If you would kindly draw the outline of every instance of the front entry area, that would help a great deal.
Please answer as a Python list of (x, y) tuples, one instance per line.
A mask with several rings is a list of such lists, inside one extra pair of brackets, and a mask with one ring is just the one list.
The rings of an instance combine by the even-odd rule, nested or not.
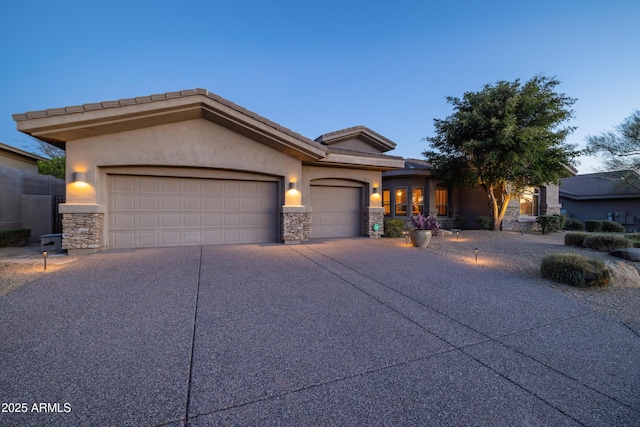
[(311, 204), (313, 208), (312, 233), (312, 238), (357, 237), (362, 236), (362, 188), (352, 187), (311, 185), (310, 191)]
[(108, 175), (108, 208), (109, 246), (113, 248), (126, 248), (278, 242), (278, 183), (274, 181), (260, 181), (121, 175)]

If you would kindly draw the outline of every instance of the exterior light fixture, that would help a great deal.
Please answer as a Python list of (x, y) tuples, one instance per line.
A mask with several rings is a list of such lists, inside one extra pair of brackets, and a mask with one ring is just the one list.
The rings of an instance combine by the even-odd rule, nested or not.
[(297, 189), (296, 184), (296, 182), (294, 181), (290, 181), (289, 184), (289, 190), (295, 190)]
[(405, 238), (405, 244), (408, 245), (409, 232), (407, 231), (403, 231), (403, 234)]
[(86, 172), (74, 172), (73, 175), (73, 182), (86, 182)]
[(475, 248), (475, 260), (477, 264), (478, 261), (478, 250), (479, 252), (478, 248)]
[(373, 192), (374, 194), (378, 194), (379, 192), (379, 191), (378, 187), (373, 187)]
[(46, 270), (46, 265), (47, 255), (47, 251), (43, 251), (43, 258), (44, 266), (44, 270)]
[(459, 230), (456, 230), (456, 240), (459, 240)]

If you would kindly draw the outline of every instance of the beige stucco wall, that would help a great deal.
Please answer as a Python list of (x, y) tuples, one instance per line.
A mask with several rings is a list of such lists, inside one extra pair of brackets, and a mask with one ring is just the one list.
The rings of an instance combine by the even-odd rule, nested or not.
[[(311, 206), (310, 199), (310, 191), (311, 181), (327, 179), (338, 179), (361, 183), (365, 191), (366, 198), (368, 199), (367, 207), (381, 207), (381, 197), (382, 175), (381, 171), (332, 167), (323, 167), (304, 165), (302, 168), (302, 174), (303, 178), (301, 192), (302, 190), (302, 204), (306, 206)], [(373, 195), (373, 187), (379, 188), (379, 194), (376, 196)]]
[[(127, 167), (126, 173), (139, 174), (160, 173), (168, 167), (180, 169), (171, 170), (170, 175), (192, 177), (215, 177), (205, 171), (199, 171), (199, 168), (263, 174), (272, 177), (280, 177), (285, 182), (301, 180), (301, 162), (296, 159), (207, 120), (198, 119), (119, 133), (71, 141), (67, 142), (67, 204), (104, 204), (106, 200), (106, 180), (108, 172), (114, 172), (114, 167)], [(82, 184), (72, 182), (74, 171), (86, 172), (86, 183)]]
[(13, 155), (12, 153), (0, 152), (0, 166), (6, 166), (34, 173), (38, 173), (38, 168), (36, 160), (29, 160)]
[(358, 151), (377, 154), (379, 154), (382, 152), (380, 150), (373, 147), (367, 143), (357, 138), (352, 138), (347, 140), (339, 142), (340, 143), (331, 144), (331, 146), (336, 147)]

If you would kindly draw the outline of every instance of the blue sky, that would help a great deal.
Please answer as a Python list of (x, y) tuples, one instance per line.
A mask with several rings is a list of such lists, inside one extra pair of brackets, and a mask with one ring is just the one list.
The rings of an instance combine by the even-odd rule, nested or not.
[[(577, 99), (572, 125), (579, 127), (566, 141), (584, 146), (585, 136), (609, 130), (640, 107), (640, 4), (637, 0), (527, 1), (321, 1), (165, 1), (111, 0), (107, 2), (38, 0), (29, 2), (5, 2), (2, 7), (3, 24), (0, 28), (0, 142), (29, 150), (34, 148), (29, 137), (17, 132), (11, 114), (201, 87), (313, 139), (326, 132), (363, 124), (399, 144), (390, 154), (419, 158), (426, 145), (422, 138), (433, 135), (433, 118), (445, 118), (453, 112), (444, 98), (482, 89), (483, 85), (501, 80), (528, 79), (539, 73), (557, 77), (562, 83), (558, 90)], [(596, 159), (581, 159), (580, 173), (592, 172), (600, 165)]]

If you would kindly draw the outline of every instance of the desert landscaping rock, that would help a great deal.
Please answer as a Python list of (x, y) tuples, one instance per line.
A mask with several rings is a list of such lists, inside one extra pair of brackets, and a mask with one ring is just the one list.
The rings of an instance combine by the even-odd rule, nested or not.
[(622, 262), (612, 262), (606, 264), (611, 274), (610, 281), (611, 279), (610, 285), (621, 288), (640, 288), (640, 275), (636, 269), (629, 265)]
[(611, 252), (610, 255), (619, 258), (627, 260), (636, 262), (640, 262), (640, 248), (626, 248), (624, 249), (619, 249)]

